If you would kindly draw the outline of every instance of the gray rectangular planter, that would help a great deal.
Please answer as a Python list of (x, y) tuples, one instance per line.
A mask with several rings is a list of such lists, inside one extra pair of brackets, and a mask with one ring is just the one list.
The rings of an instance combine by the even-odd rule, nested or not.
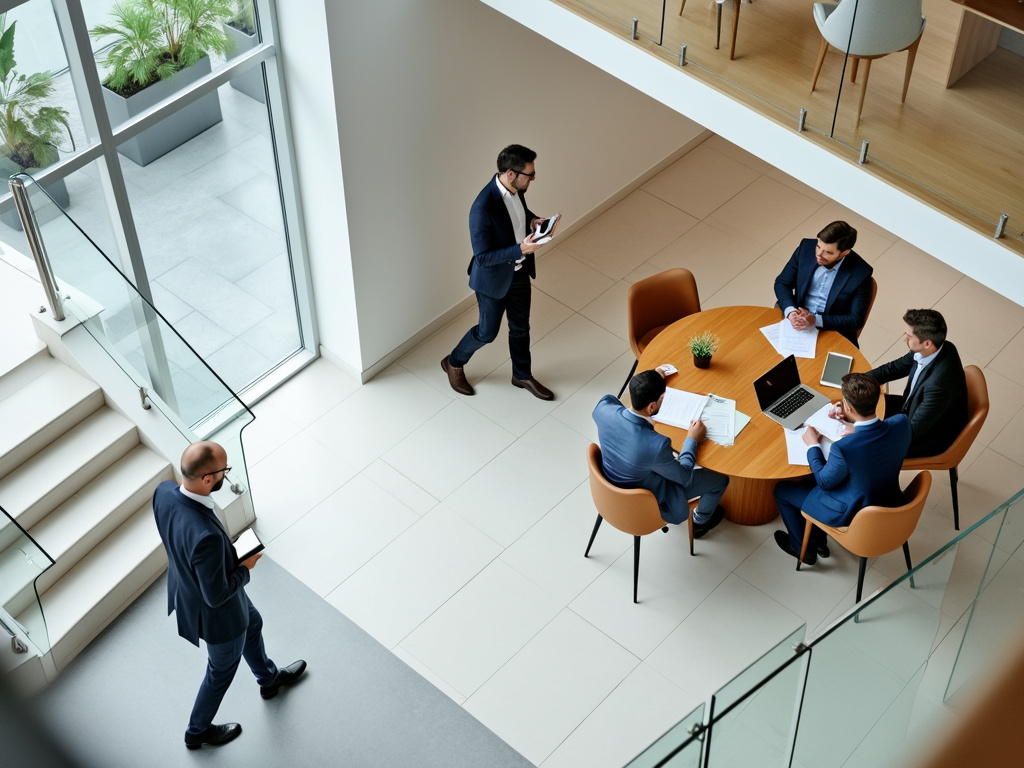
[[(216, 124), (223, 121), (218, 94), (214, 91), (174, 113), (132, 139), (119, 145), (118, 152), (141, 166), (145, 166)], [(116, 126), (136, 116), (176, 92), (190, 85), (211, 72), (210, 57), (204, 57), (192, 66), (175, 74), (172, 78), (158, 82), (133, 95), (127, 99), (103, 87), (104, 100), (112, 125)]]
[[(66, 211), (70, 203), (69, 191), (63, 178), (42, 187), (60, 208)], [(21, 168), (4, 155), (0, 155), (0, 169), (4, 182), (3, 191), (7, 192), (6, 181), (10, 176), (23, 172)], [(17, 231), (22, 231), (21, 219), (16, 208), (0, 214), (0, 221)], [(44, 205), (41, 210), (36, 210), (36, 217), (39, 225), (58, 217), (59, 212), (51, 205)], [(23, 171), (34, 178), (40, 169), (36, 168), (31, 168)], [(41, 202), (38, 195), (30, 194), (30, 198), (37, 207)]]
[[(261, 103), (266, 103), (266, 98), (262, 64), (231, 79), (230, 83), (233, 88)], [(223, 29), (229, 40), (233, 42), (233, 48), (227, 55), (228, 61), (250, 50), (258, 45), (258, 39), (256, 35), (250, 35), (228, 24), (223, 24)]]

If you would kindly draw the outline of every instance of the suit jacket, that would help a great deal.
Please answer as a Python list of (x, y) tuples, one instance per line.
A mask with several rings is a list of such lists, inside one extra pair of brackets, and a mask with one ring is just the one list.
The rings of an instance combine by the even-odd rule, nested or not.
[[(474, 255), (468, 268), (470, 288), (491, 298), (502, 298), (507, 294), (515, 272), (515, 262), (523, 256), (506, 206), (494, 177), (490, 181), (477, 196), (471, 208), (469, 219), (470, 236)], [(526, 256), (521, 268), (532, 278), (536, 277), (535, 256), (531, 253)], [(537, 216), (528, 208), (524, 192), (518, 192), (524, 208), (528, 235), (530, 223)]]
[(157, 488), (152, 501), (156, 523), (168, 557), (168, 613), (175, 611), (179, 635), (198, 646), (200, 637), (212, 645), (233, 640), (247, 630), (249, 601), (243, 589), (250, 579), (249, 570), (238, 563), (231, 541), (212, 510), (182, 494), (174, 481), (164, 481)]
[(904, 415), (896, 416), (861, 427), (833, 444), (827, 463), (820, 446), (810, 446), (807, 455), (816, 485), (810, 492), (802, 506), (802, 510), (830, 526), (847, 526), (858, 511), (868, 505), (899, 506), (903, 504), (903, 495), (899, 485), (899, 473), (909, 445), (911, 433), (909, 422)]
[(666, 522), (677, 524), (687, 519), (689, 494), (686, 487), (690, 484), (696, 461), (697, 443), (691, 438), (686, 438), (678, 459), (674, 458), (669, 438), (656, 432), (650, 422), (626, 408), (613, 395), (605, 395), (593, 410), (593, 417), (597, 425), (604, 472), (609, 481), (622, 488), (645, 488), (654, 494), (658, 502), (662, 517)]
[(909, 376), (916, 364), (911, 351), (902, 357), (871, 370), (867, 374), (882, 383), (908, 377), (904, 392), (901, 411), (909, 417), (912, 433), (911, 447), (908, 455), (917, 457), (938, 455), (948, 448), (964, 428), (968, 419), (967, 387), (962, 364), (956, 347), (946, 340), (936, 353), (936, 358), (922, 370), (913, 391), (909, 393), (910, 383)]
[[(830, 290), (822, 316), (822, 327), (826, 330), (836, 330), (858, 347), (857, 332), (865, 323), (871, 296), (871, 276), (874, 269), (855, 252), (851, 250), (844, 258)], [(812, 283), (814, 273), (818, 266), (815, 256), (817, 239), (804, 239), (775, 281), (774, 290), (780, 309), (785, 310), (787, 306), (806, 307), (805, 302)]]

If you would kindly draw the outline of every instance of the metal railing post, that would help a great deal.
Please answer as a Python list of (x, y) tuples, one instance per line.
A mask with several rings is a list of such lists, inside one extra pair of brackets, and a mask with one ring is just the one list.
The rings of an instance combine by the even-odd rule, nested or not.
[(30, 204), (24, 182), (21, 178), (15, 177), (9, 180), (9, 187), (12, 193), (27, 240), (39, 273), (40, 279), (53, 315), (54, 319), (58, 321), (64, 320), (65, 316), (58, 293), (56, 283), (45, 247), (40, 236), (34, 213)]

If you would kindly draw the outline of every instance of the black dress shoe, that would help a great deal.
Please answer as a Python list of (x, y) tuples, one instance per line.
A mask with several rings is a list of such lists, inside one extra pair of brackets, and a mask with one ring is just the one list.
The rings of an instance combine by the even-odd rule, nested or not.
[(260, 687), (260, 693), (263, 699), (269, 699), (275, 697), (280, 688), (290, 685), (296, 681), (303, 674), (306, 669), (307, 665), (304, 660), (299, 660), (284, 668), (280, 668), (277, 676), (271, 684)]
[(826, 559), (830, 557), (830, 551), (826, 541), (822, 541), (816, 545), (816, 552), (818, 557), (822, 559)]
[[(775, 541), (779, 548), (794, 558), (799, 558), (799, 553), (793, 550), (789, 542), (789, 534), (785, 531), (774, 531), (774, 537)], [(807, 565), (815, 565), (817, 558), (817, 553), (814, 551), (808, 551), (803, 559), (803, 563)]]
[(695, 539), (701, 538), (714, 528), (724, 519), (725, 511), (721, 505), (717, 505), (708, 521), (704, 523), (700, 523), (694, 522), (693, 531), (693, 535)]
[(194, 735), (185, 733), (185, 744), (188, 749), (193, 750), (201, 748), (205, 744), (216, 746), (226, 744), (239, 736), (243, 730), (237, 722), (218, 725), (212, 725), (200, 734)]
[(525, 389), (539, 399), (549, 401), (554, 400), (554, 394), (531, 375), (528, 379), (520, 379), (512, 378), (511, 383), (516, 387)]
[(464, 373), (464, 369), (451, 365), (449, 356), (445, 356), (441, 362), (442, 369), (446, 372), (449, 383), (453, 390), (460, 394), (471, 396), (475, 395), (475, 391), (466, 378)]

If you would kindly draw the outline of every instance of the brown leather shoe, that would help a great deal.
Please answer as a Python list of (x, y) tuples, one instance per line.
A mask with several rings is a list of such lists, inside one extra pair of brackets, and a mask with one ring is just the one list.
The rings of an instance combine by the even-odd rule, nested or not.
[(464, 372), (464, 368), (452, 366), (449, 360), (449, 356), (445, 356), (441, 362), (441, 368), (446, 372), (450, 386), (454, 390), (458, 393), (469, 396), (475, 395), (475, 391), (466, 378)]
[(554, 394), (531, 375), (528, 379), (523, 380), (514, 378), (511, 379), (511, 383), (516, 387), (525, 389), (539, 399), (549, 401), (554, 400)]

